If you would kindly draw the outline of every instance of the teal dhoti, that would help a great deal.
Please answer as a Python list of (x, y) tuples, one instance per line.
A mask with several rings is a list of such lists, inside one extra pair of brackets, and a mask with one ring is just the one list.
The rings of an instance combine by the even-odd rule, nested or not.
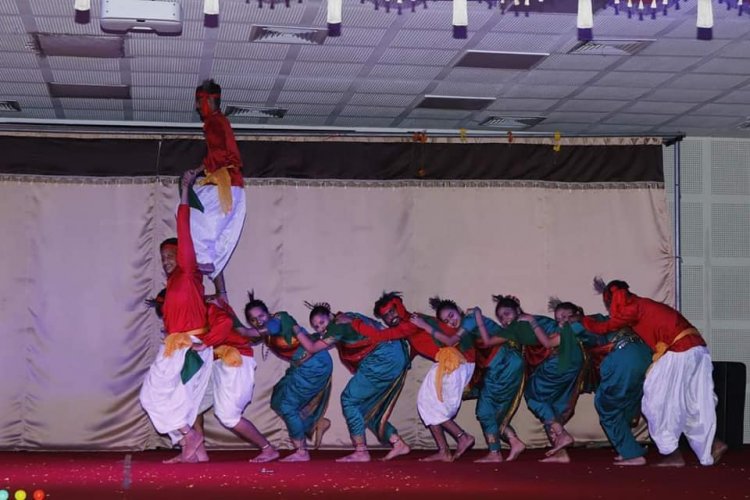
[(594, 401), (601, 425), (613, 446), (624, 460), (645, 455), (646, 449), (635, 440), (630, 426), (631, 422), (640, 412), (645, 375), (651, 363), (651, 351), (647, 345), (639, 341), (634, 341), (617, 348), (606, 356), (600, 367), (600, 384), (596, 391)]
[(572, 417), (579, 394), (580, 378), (584, 360), (582, 353), (578, 348), (578, 355), (571, 359), (569, 365), (563, 370), (559, 370), (559, 356), (552, 355), (540, 364), (529, 377), (524, 395), (529, 409), (546, 427), (555, 422), (563, 424)]
[(382, 443), (387, 443), (392, 435), (397, 433), (396, 429), (388, 420), (392, 409), (403, 387), (409, 360), (405, 343), (399, 340), (379, 343), (375, 349), (364, 358), (341, 394), (341, 406), (351, 436), (364, 436), (366, 427), (370, 429)]
[(486, 437), (488, 446), (491, 451), (498, 451), (500, 447), (500, 439), (511, 419), (517, 409), (522, 395), (525, 378), (523, 357), (519, 351), (505, 344), (496, 353), (485, 372), (478, 398), (476, 408), (476, 416)]
[(287, 426), (290, 438), (294, 440), (303, 440), (306, 435), (310, 435), (316, 423), (325, 413), (330, 395), (331, 387), (332, 361), (329, 351), (321, 351), (313, 355), (300, 364), (299, 360), (305, 351), (300, 348), (280, 381), (274, 386), (271, 399), (271, 407), (284, 421)]

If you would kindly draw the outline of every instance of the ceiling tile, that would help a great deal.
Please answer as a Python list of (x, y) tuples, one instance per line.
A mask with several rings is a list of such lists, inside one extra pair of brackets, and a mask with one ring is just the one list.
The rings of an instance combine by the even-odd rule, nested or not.
[(666, 125), (676, 127), (701, 127), (706, 128), (717, 127), (721, 128), (726, 127), (736, 127), (741, 120), (739, 120), (735, 117), (725, 117), (691, 114), (689, 115), (683, 116), (667, 123)]
[(603, 121), (604, 124), (635, 125), (646, 128), (656, 126), (664, 123), (672, 119), (673, 115), (650, 114), (642, 113), (618, 113), (616, 116), (608, 118)]
[(399, 115), (402, 111), (402, 107), (363, 106), (348, 105), (341, 111), (340, 115), (345, 116), (360, 116), (383, 117), (393, 118)]
[(373, 67), (368, 76), (371, 78), (382, 78), (387, 79), (408, 77), (423, 80), (428, 80), (435, 79), (443, 69), (441, 66), (416, 66), (394, 65), (387, 65), (381, 64)]
[(750, 116), (750, 101), (741, 104), (737, 103), (732, 104), (720, 103), (713, 103), (707, 104), (698, 108), (694, 111), (697, 114), (708, 115), (727, 116), (731, 117), (738, 116)]
[(684, 40), (660, 38), (640, 52), (639, 55), (662, 56), (705, 56), (722, 50), (728, 43), (722, 40), (713, 40), (709, 41), (690, 39)]
[(547, 113), (547, 120), (552, 121), (558, 121), (570, 123), (593, 123), (602, 119), (608, 115), (608, 113), (596, 112), (583, 112), (579, 113), (573, 112), (559, 112), (555, 111), (553, 112)]
[(354, 93), (349, 101), (349, 105), (378, 106), (407, 106), (414, 101), (418, 96), (414, 94), (397, 94), (381, 93), (377, 94), (369, 93)]
[(502, 92), (502, 97), (511, 98), (530, 98), (534, 99), (557, 98), (564, 98), (578, 90), (578, 86), (560, 85), (551, 86), (549, 85), (514, 85)]
[(559, 102), (555, 99), (513, 99), (503, 98), (497, 100), (486, 109), (487, 112), (506, 112), (510, 111), (517, 112), (537, 112), (546, 111)]
[(727, 90), (740, 84), (748, 80), (748, 76), (732, 75), (700, 74), (688, 74), (677, 78), (670, 83), (670, 86), (677, 89), (699, 89), (722, 90)]
[(651, 71), (655, 70), (666, 72), (680, 72), (697, 63), (701, 59), (698, 57), (680, 57), (672, 56), (668, 57), (656, 56), (647, 56), (639, 54), (623, 61), (621, 65), (615, 69), (619, 71)]
[(291, 91), (298, 90), (302, 91), (323, 92), (329, 91), (338, 92), (343, 92), (349, 89), (353, 81), (349, 79), (308, 78), (295, 78), (287, 77), (284, 82), (284, 90)]
[(17, 68), (2, 68), (0, 71), (0, 81), (5, 82), (44, 82), (44, 79), (41, 70), (37, 68), (29, 68), (25, 69)]
[(385, 82), (381, 80), (368, 80), (361, 83), (358, 88), (358, 92), (384, 93), (407, 94), (414, 94), (423, 92), (431, 82), (431, 80), (415, 80), (411, 81), (403, 80), (390, 80)]
[(724, 103), (734, 103), (743, 104), (750, 103), (750, 90), (743, 90), (739, 91), (735, 91), (721, 97), (717, 99), (717, 102)]
[(570, 99), (561, 103), (556, 109), (556, 111), (562, 111), (585, 112), (589, 111), (596, 112), (604, 112), (611, 113), (627, 105), (631, 101), (617, 100)]
[(553, 54), (542, 61), (535, 69), (540, 70), (561, 70), (565, 71), (584, 70), (603, 70), (611, 65), (615, 64), (622, 60), (624, 56), (598, 55), (594, 56), (590, 55), (570, 54)]
[(687, 112), (694, 108), (696, 104), (692, 102), (676, 102), (667, 100), (663, 101), (648, 101), (643, 98), (625, 107), (620, 111), (631, 113), (649, 113), (666, 114), (679, 115)]
[(291, 92), (286, 90), (279, 93), (278, 102), (301, 103), (335, 104), (337, 104), (342, 98), (343, 94), (339, 92), (333, 92), (329, 93), (325, 92), (303, 92), (295, 91)]
[[(706, 73), (744, 75), (750, 75), (750, 59), (743, 64), (733, 58), (714, 58), (696, 67), (693, 71), (697, 73)], [(748, 58), (750, 58), (750, 53), (748, 53)]]
[(68, 70), (98, 72), (120, 72), (120, 63), (119, 59), (113, 58), (74, 57), (65, 56), (48, 56), (46, 59), (51, 69), (56, 70)]
[(297, 58), (298, 61), (328, 61), (342, 63), (362, 63), (366, 62), (375, 49), (371, 47), (324, 46), (300, 46)]
[(468, 39), (454, 39), (451, 35), (446, 36), (446, 29), (442, 25), (440, 30), (412, 29), (408, 29), (400, 30), (394, 37), (390, 45), (392, 47), (420, 48), (437, 49), (455, 49), (457, 51), (468, 44)]
[(582, 85), (589, 81), (599, 73), (595, 71), (570, 71), (558, 70), (554, 71), (534, 70), (525, 75), (519, 77), (518, 83), (522, 85), (554, 85), (558, 83), (568, 85)]
[(370, 127), (389, 127), (392, 122), (392, 118), (374, 117), (349, 117), (339, 116), (334, 121), (334, 125), (344, 127), (361, 127), (365, 128)]
[(139, 57), (130, 59), (130, 67), (133, 72), (155, 72), (184, 73), (197, 74), (200, 66), (200, 59), (194, 58), (159, 57)]
[(604, 75), (594, 83), (598, 86), (613, 86), (617, 87), (630, 86), (636, 86), (646, 88), (651, 88), (656, 87), (675, 76), (673, 73), (628, 72), (614, 71)]
[(119, 72), (107, 71), (94, 72), (78, 70), (63, 70), (53, 69), (52, 74), (54, 83), (93, 85), (119, 85), (123, 83)]
[(436, 66), (444, 66), (449, 64), (457, 55), (456, 51), (428, 49), (419, 49), (395, 48), (385, 49), (379, 61), (380, 63), (401, 64)]
[(355, 78), (364, 66), (360, 64), (324, 62), (296, 62), (292, 68), (289, 76), (296, 77), (306, 77), (313, 78), (317, 77), (328, 78)]
[(58, 98), (61, 105), (65, 110), (76, 110), (81, 113), (87, 110), (123, 111), (124, 108), (123, 101), (119, 99), (94, 99), (72, 98)]
[(641, 87), (588, 86), (575, 96), (581, 99), (619, 100), (627, 100), (636, 99), (645, 94), (649, 88)]
[(247, 59), (270, 60), (278, 61), (284, 60), (289, 50), (289, 46), (282, 44), (242, 43), (222, 43), (220, 42), (216, 44), (215, 53), (215, 58), (220, 59), (236, 59), (240, 60)]
[(721, 90), (697, 90), (664, 88), (653, 90), (641, 96), (641, 100), (650, 101), (681, 102), (698, 103), (712, 99), (720, 94)]

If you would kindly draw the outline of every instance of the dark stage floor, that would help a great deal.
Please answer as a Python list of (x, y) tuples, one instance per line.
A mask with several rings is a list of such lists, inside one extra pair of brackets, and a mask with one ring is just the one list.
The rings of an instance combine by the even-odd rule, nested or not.
[[(388, 463), (375, 461), (365, 464), (339, 464), (332, 461), (346, 452), (340, 451), (313, 451), (313, 461), (301, 464), (253, 464), (246, 462), (255, 452), (211, 451), (211, 462), (203, 464), (163, 465), (161, 461), (175, 453), (160, 451), (129, 453), (68, 453), (0, 452), (0, 489), (5, 489), (13, 500), (16, 490), (25, 489), (30, 500), (35, 490), (42, 489), (50, 500), (75, 499), (204, 499), (344, 497), (369, 498), (451, 498), (455, 500), (475, 498), (546, 498), (555, 500), (589, 498), (642, 500), (651, 499), (750, 499), (750, 445), (742, 449), (728, 452), (720, 465), (700, 468), (691, 456), (683, 469), (661, 469), (653, 467), (618, 467), (611, 464), (614, 454), (611, 449), (572, 449), (570, 453), (573, 463), (566, 465), (537, 463), (543, 450), (529, 450), (514, 463), (492, 464), (476, 464), (471, 461), (483, 455), (483, 451), (471, 451), (459, 461), (451, 464), (418, 462), (418, 458), (426, 456), (428, 452), (414, 452), (407, 457)], [(375, 451), (373, 457), (380, 457), (385, 452)], [(648, 458), (658, 458), (652, 451)]]

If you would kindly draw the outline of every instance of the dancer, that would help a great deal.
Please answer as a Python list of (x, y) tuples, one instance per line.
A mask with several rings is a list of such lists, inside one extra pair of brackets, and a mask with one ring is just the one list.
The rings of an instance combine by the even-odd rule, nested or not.
[[(631, 423), (640, 416), (640, 409), (645, 375), (651, 361), (652, 352), (644, 342), (627, 326), (598, 337), (607, 343), (587, 349), (590, 366), (598, 381), (595, 388), (594, 404), (602, 427), (610, 442), (618, 454), (614, 464), (621, 466), (646, 465), (646, 448), (636, 441), (631, 429)], [(583, 310), (578, 306), (570, 302), (560, 302), (555, 305), (554, 314), (559, 326), (569, 324), (579, 337), (583, 335), (589, 337), (593, 335), (586, 331), (580, 323), (583, 319)], [(593, 318), (602, 322), (608, 318), (596, 314)]]
[(701, 464), (707, 466), (718, 462), (727, 449), (726, 444), (715, 438), (716, 426), (716, 397), (713, 384), (711, 358), (705, 342), (696, 328), (676, 310), (662, 303), (633, 294), (625, 281), (615, 280), (605, 285), (600, 278), (595, 278), (595, 288), (601, 292), (604, 304), (611, 316), (609, 320), (599, 321), (584, 317), (583, 322), (586, 329), (594, 333), (603, 334), (629, 326), (654, 352), (651, 366), (646, 375), (643, 390), (642, 411), (648, 422), (650, 436), (664, 457), (656, 466), (681, 467), (686, 464), (679, 450), (679, 435), (684, 434)]
[(240, 238), (246, 212), (246, 202), (242, 172), (242, 161), (230, 123), (221, 111), (221, 87), (213, 80), (206, 80), (196, 88), (195, 99), (195, 107), (203, 123), (203, 128), (207, 151), (199, 168), (204, 175), (191, 190), (190, 205), (193, 209), (191, 216), (191, 229), (200, 270), (212, 278), (217, 293), (227, 300), (223, 271)]
[[(425, 461), (442, 461), (449, 462), (458, 458), (474, 445), (475, 439), (461, 428), (453, 419), (459, 410), (463, 391), (471, 378), (474, 368), (474, 354), (472, 349), (468, 348), (463, 353), (448, 343), (455, 344), (459, 341), (448, 339), (456, 334), (456, 330), (438, 322), (428, 316), (420, 314), (411, 314), (406, 310), (399, 292), (385, 293), (375, 302), (374, 313), (390, 327), (381, 331), (368, 325), (360, 319), (351, 320), (353, 328), (358, 332), (376, 341), (383, 341), (407, 338), (414, 351), (435, 363), (423, 380), (417, 396), (418, 410), (423, 421), (429, 428), (438, 447), (438, 452), (420, 460)], [(446, 430), (456, 441), (456, 451), (452, 456), (445, 436)]]
[[(270, 349), (282, 359), (289, 361), (290, 365), (282, 379), (274, 386), (271, 399), (271, 407), (284, 421), (296, 451), (281, 460), (285, 462), (307, 461), (310, 459), (305, 440), (307, 436), (321, 435), (330, 425), (328, 419), (323, 418), (329, 400), (331, 388), (332, 361), (329, 353), (325, 350), (310, 355), (300, 344), (298, 337), (307, 334), (288, 313), (281, 311), (272, 315), (264, 302), (255, 298), (251, 291), (245, 310), (246, 319), (260, 333), (267, 336), (266, 341)], [(317, 334), (312, 336), (313, 340), (318, 340)]]
[(443, 301), (436, 310), (439, 319), (453, 328), (460, 328), (457, 335), (472, 338), (481, 347), (477, 349), (477, 366), (483, 366), (476, 409), (476, 416), (482, 427), (489, 451), (485, 457), (475, 460), (479, 463), (496, 463), (504, 461), (501, 452), (501, 438), (511, 446), (507, 461), (513, 461), (525, 450), (526, 446), (509, 423), (518, 408), (524, 390), (525, 380), (524, 361), (519, 344), (506, 337), (503, 329), (497, 323), (483, 316), (480, 308), (476, 307), (464, 313), (451, 301)]
[[(316, 342), (303, 333), (297, 337), (308, 352), (315, 353), (336, 346), (342, 362), (353, 375), (341, 394), (341, 405), (355, 450), (351, 454), (336, 460), (340, 462), (370, 462), (370, 454), (367, 447), (365, 430), (369, 428), (377, 437), (380, 442), (391, 444), (391, 450), (382, 460), (386, 461), (410, 452), (410, 448), (400, 437), (397, 430), (388, 420), (403, 387), (409, 363), (408, 348), (404, 342), (399, 340), (376, 342), (356, 332), (350, 324), (336, 323), (328, 303), (306, 304), (311, 307), (310, 324), (322, 338)], [(377, 321), (357, 313), (338, 313), (351, 319), (355, 318), (378, 329), (383, 327)]]
[[(578, 397), (584, 361), (584, 357), (578, 341), (569, 326), (560, 329), (553, 319), (543, 316), (534, 316), (524, 313), (517, 298), (510, 296), (496, 295), (496, 316), (505, 330), (507, 337), (524, 346), (527, 370), (531, 370), (524, 393), (529, 409), (542, 423), (552, 446), (546, 453), (547, 457), (541, 462), (568, 463), (570, 459), (565, 449), (575, 441), (563, 426), (572, 417)], [(540, 346), (544, 349), (533, 349)]]
[[(181, 444), (181, 462), (194, 462), (198, 460), (197, 453), (203, 442), (203, 437), (193, 426), (199, 411), (201, 401), (210, 381), (212, 350), (201, 343), (199, 337), (208, 331), (202, 277), (198, 271), (190, 230), (190, 210), (188, 206), (188, 192), (197, 175), (197, 170), (187, 170), (181, 178), (181, 201), (177, 216), (177, 239), (172, 238), (164, 241), (160, 246), (162, 265), (167, 276), (166, 297), (163, 305), (164, 327), (167, 335), (144, 380), (140, 395), (140, 401), (158, 432), (170, 435), (173, 444)], [(193, 375), (196, 379), (189, 384), (183, 384), (181, 374), (187, 353), (191, 348), (201, 356), (202, 364), (197, 373)]]
[(268, 462), (279, 458), (279, 453), (251, 421), (243, 417), (243, 412), (252, 399), (254, 389), (256, 364), (250, 342), (261, 337), (256, 329), (241, 327), (232, 308), (218, 296), (209, 300), (207, 313), (210, 330), (201, 339), (205, 345), (212, 346), (215, 358), (213, 362), (213, 392), (215, 416), (223, 426), (229, 429), (246, 441), (255, 445), (262, 450), (260, 454), (250, 461), (256, 463)]

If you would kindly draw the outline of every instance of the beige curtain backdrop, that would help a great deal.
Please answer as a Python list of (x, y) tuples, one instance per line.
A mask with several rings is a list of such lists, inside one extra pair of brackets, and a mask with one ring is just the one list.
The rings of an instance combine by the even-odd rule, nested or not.
[[(549, 294), (580, 303), (589, 312), (602, 312), (601, 299), (592, 292), (591, 279), (595, 274), (627, 280), (636, 293), (673, 303), (673, 261), (669, 219), (662, 185), (593, 185), (497, 182), (334, 182), (258, 181), (247, 187), (248, 215), (242, 239), (225, 273), (232, 305), (240, 313), (250, 288), (274, 310), (287, 310), (307, 327), (306, 301), (329, 301), (335, 309), (372, 314), (372, 304), (383, 290), (402, 290), (408, 308), (429, 313), (426, 299), (435, 294), (454, 299), (463, 307), (479, 306), (492, 317), (491, 293), (517, 294), (527, 311), (544, 315)], [(177, 189), (173, 179), (89, 179), (88, 178), (0, 177), (0, 332), (3, 381), (0, 385), (0, 449), (138, 450), (167, 444), (154, 430), (138, 402), (139, 387), (160, 343), (158, 319), (143, 303), (165, 284), (158, 256), (158, 242), (173, 235)], [(245, 413), (275, 444), (288, 445), (284, 424), (269, 407), (271, 388), (287, 368), (285, 363), (256, 349), (258, 367), (254, 400)], [(435, 446), (416, 413), (416, 391), (430, 364), (416, 358), (391, 420), (414, 448)], [(326, 414), (334, 423), (323, 444), (332, 448), (350, 446), (338, 397), (350, 376), (332, 351), (335, 362), (332, 398)], [(580, 443), (606, 443), (589, 395), (582, 397), (569, 427)], [(537, 447), (546, 444), (541, 428), (523, 403), (513, 422), (524, 440)], [(208, 445), (225, 448), (248, 447), (220, 426), (209, 411), (206, 420)], [(457, 421), (476, 436), (478, 446), (484, 446), (472, 401), (466, 401)]]

